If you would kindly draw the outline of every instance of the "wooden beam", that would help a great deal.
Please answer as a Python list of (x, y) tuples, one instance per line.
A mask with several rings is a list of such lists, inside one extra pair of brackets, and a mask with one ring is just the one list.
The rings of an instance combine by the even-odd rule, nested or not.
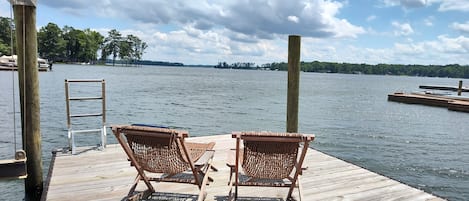
[(29, 5), (28, 2), (15, 1), (13, 6), (15, 21), (17, 43), (19, 87), (20, 91), (21, 112), (22, 126), (23, 148), (26, 152), (27, 162), (27, 170), (28, 176), (25, 180), (25, 200), (40, 200), (43, 187), (41, 137), (40, 126), (40, 112), (39, 89), (37, 53), (36, 13), (35, 1)]
[(299, 94), (300, 72), (300, 57), (301, 37), (296, 35), (289, 35), (288, 54), (288, 81), (287, 104), (287, 127), (286, 131), (292, 133), (298, 133), (298, 112)]

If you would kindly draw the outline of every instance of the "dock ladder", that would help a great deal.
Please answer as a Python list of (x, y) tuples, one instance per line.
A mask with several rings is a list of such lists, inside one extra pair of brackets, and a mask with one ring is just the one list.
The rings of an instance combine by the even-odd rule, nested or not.
[[(107, 137), (106, 128), (106, 121), (105, 86), (105, 79), (65, 79), (66, 110), (67, 112), (67, 122), (68, 136), (69, 148), (72, 152), (72, 154), (76, 154), (76, 150), (75, 137), (76, 134), (82, 134), (99, 133), (101, 138), (101, 143), (98, 147), (103, 150), (106, 146), (106, 135)], [(83, 97), (71, 97), (70, 94), (71, 89), (70, 86), (71, 83), (77, 83), (75, 84), (86, 83), (101, 83), (101, 94), (97, 96)], [(97, 113), (81, 114), (71, 114), (71, 101), (84, 102), (95, 101), (101, 101), (101, 111)], [(84, 118), (85, 117), (101, 117), (101, 123), (100, 128), (96, 129), (80, 129), (82, 130), (72, 128), (72, 119)], [(82, 93), (87, 93), (86, 91)]]

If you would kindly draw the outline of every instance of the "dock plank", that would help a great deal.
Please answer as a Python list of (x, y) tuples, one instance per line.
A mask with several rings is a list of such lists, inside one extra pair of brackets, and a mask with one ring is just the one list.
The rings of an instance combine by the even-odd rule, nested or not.
[[(85, 151), (77, 155), (72, 155), (65, 153), (58, 153), (56, 157), (49, 176), (50, 181), (46, 195), (46, 199), (51, 201), (60, 200), (98, 200), (102, 201), (109, 200), (120, 200), (126, 196), (137, 173), (135, 169), (129, 165), (125, 154), (119, 145), (108, 145), (104, 151), (92, 150)], [(310, 148), (305, 159), (304, 166), (308, 167), (301, 178), (304, 200), (444, 200), (437, 197), (354, 165), (315, 150)], [(189, 141), (206, 142), (213, 141), (217, 143), (214, 148), (216, 152), (213, 165), (218, 168), (218, 172), (210, 172), (210, 176), (216, 180), (206, 188), (208, 194), (206, 200), (226, 200), (230, 189), (227, 184), (229, 177), (229, 169), (226, 165), (227, 151), (235, 146), (235, 142), (230, 135), (219, 135), (189, 138)], [(154, 195), (161, 198), (154, 200), (182, 199), (191, 200), (195, 199), (199, 189), (194, 185), (174, 183), (159, 183), (154, 185), (158, 192)], [(283, 200), (287, 194), (288, 188), (274, 188), (262, 187), (262, 191), (257, 187), (239, 187), (239, 194), (241, 200)], [(142, 182), (136, 190), (144, 190), (146, 186)], [(298, 191), (294, 190), (294, 197), (298, 198)]]

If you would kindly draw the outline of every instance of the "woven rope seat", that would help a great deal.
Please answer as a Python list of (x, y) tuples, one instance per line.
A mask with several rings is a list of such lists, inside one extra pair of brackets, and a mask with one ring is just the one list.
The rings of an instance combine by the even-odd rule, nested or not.
[[(233, 132), (231, 137), (236, 138), (236, 149), (233, 157), (233, 152), (229, 153), (227, 165), (231, 168), (230, 187), (235, 186), (234, 198), (236, 199), (238, 195), (238, 186), (259, 186), (282, 187), (290, 187), (286, 200), (292, 199), (292, 193), (294, 188), (300, 185), (299, 180), (302, 170), (302, 166), (310, 142), (314, 140), (314, 135), (310, 134), (291, 133), (257, 132), (250, 131), (248, 132)], [(300, 200), (302, 196), (298, 189)], [(230, 196), (232, 195), (230, 189)]]
[[(174, 131), (166, 138), (155, 138), (151, 136), (145, 135), (145, 132), (125, 129), (122, 132), (126, 133), (127, 141), (138, 163), (141, 164), (142, 168), (147, 171), (157, 173), (162, 173), (175, 174), (183, 172), (190, 168), (190, 164), (185, 156), (181, 146), (175, 139), (177, 135)], [(186, 147), (190, 152), (190, 157), (193, 163), (196, 161), (206, 152), (204, 151), (213, 149), (215, 143), (193, 143), (185, 142)], [(168, 130), (163, 128), (157, 128), (156, 130), (161, 129), (161, 132), (168, 132)]]
[[(244, 141), (244, 149), (242, 167), (246, 175), (250, 177), (265, 179), (283, 179), (289, 176), (295, 166), (298, 154), (299, 142), (276, 142), (254, 141)], [(271, 137), (285, 137), (285, 136), (302, 138), (301, 134), (282, 133), (262, 132), (244, 132), (243, 136), (264, 137), (268, 138)]]
[[(188, 131), (175, 130), (167, 128), (162, 128), (145, 126), (127, 125), (117, 125), (112, 127), (113, 132), (138, 173), (137, 178), (130, 190), (126, 200), (132, 200), (147, 197), (156, 190), (149, 181), (162, 182), (170, 182), (189, 183), (197, 185), (200, 191), (199, 192), (198, 200), (203, 200), (206, 196), (205, 187), (211, 179), (207, 176), (210, 169), (217, 170), (210, 165), (213, 159), (215, 142), (207, 143), (184, 142), (188, 135)], [(148, 188), (146, 191), (134, 194), (136, 187), (142, 179)], [(145, 172), (157, 173), (161, 173), (162, 177), (148, 177)], [(190, 177), (178, 177), (179, 173), (184, 173), (181, 175), (187, 175)]]

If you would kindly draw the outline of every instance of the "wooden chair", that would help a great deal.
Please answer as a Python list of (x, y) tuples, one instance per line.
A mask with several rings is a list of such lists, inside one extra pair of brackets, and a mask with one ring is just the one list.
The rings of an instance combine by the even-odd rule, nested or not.
[[(138, 174), (134, 184), (131, 188), (126, 200), (136, 200), (150, 196), (156, 190), (149, 181), (164, 182), (171, 182), (188, 183), (197, 185), (200, 191), (198, 200), (204, 200), (206, 196), (205, 187), (209, 182), (208, 171), (212, 168), (211, 164), (214, 154), (213, 148), (215, 144), (214, 142), (208, 143), (198, 143), (184, 142), (188, 136), (188, 132), (165, 128), (161, 128), (141, 126), (132, 126), (112, 126), (112, 130), (120, 144), (126, 153), (131, 163), (136, 169)], [(135, 190), (138, 184), (142, 179), (148, 188), (146, 191), (135, 194)], [(145, 173), (163, 173), (158, 177), (149, 177)]]
[[(281, 187), (289, 187), (289, 191), (286, 200), (292, 200), (292, 193), (295, 187), (298, 186), (299, 196), (302, 199), (299, 177), (303, 170), (302, 165), (310, 142), (314, 140), (314, 135), (310, 134), (286, 133), (258, 132), (233, 132), (231, 137), (236, 138), (236, 151), (229, 153), (227, 165), (231, 168), (230, 179), (230, 198), (233, 198), (232, 193), (232, 186), (235, 185), (234, 199), (238, 198), (238, 186), (258, 186)], [(244, 148), (241, 147), (241, 141), (243, 141)], [(303, 144), (301, 149), (300, 153), (300, 144)]]

